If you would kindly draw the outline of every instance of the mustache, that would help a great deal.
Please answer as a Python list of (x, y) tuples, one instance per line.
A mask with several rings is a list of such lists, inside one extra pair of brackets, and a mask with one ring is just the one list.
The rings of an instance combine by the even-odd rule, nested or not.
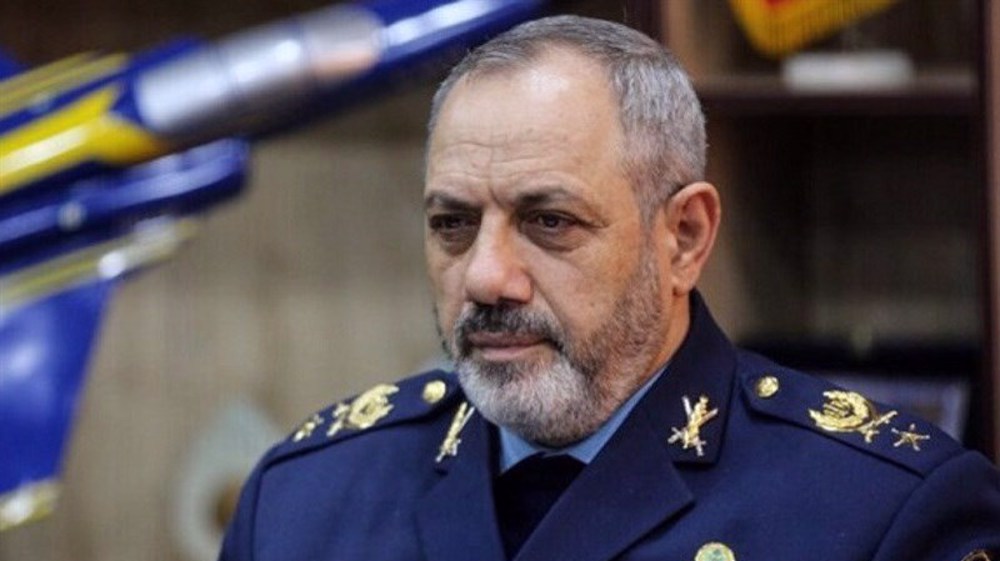
[(522, 308), (503, 305), (477, 305), (463, 310), (454, 327), (454, 340), (460, 357), (467, 357), (471, 352), (472, 346), (468, 339), (471, 334), (479, 332), (499, 333), (522, 336), (533, 336), (547, 341), (559, 352), (564, 351), (564, 338), (562, 330), (554, 319), (545, 313)]

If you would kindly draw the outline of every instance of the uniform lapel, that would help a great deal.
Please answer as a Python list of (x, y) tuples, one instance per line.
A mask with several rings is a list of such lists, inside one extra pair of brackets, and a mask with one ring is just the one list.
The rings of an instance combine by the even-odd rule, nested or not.
[(445, 458), (438, 467), (443, 476), (421, 501), (417, 511), (417, 519), (422, 546), (428, 561), (454, 561), (472, 559), (487, 561), (506, 561), (496, 521), (492, 495), (492, 474), (489, 432), (487, 422), (476, 412), (461, 433), (462, 442), (455, 457)]
[(725, 435), (736, 371), (736, 350), (715, 323), (698, 294), (694, 293), (691, 298), (692, 321), (688, 336), (671, 361), (668, 371), (651, 389), (640, 404), (658, 430), (666, 431), (667, 442), (679, 431), (683, 431), (690, 424), (685, 402), (693, 407), (702, 397), (706, 398), (707, 409), (717, 411), (714, 417), (699, 426), (699, 440), (704, 441), (700, 451), (695, 447), (686, 448), (677, 439), (668, 445), (669, 452), (676, 464), (713, 464), (720, 454)]
[(525, 543), (515, 561), (551, 561), (555, 560), (594, 561), (610, 559), (655, 527), (679, 512), (694, 498), (672, 464), (671, 457), (663, 442), (662, 431), (657, 431), (643, 411), (635, 411), (605, 448), (571, 485)]
[[(612, 559), (653, 529), (680, 515), (696, 500), (684, 481), (677, 466), (687, 464), (711, 464), (716, 461), (724, 438), (736, 365), (735, 350), (715, 324), (698, 295), (692, 295), (691, 329), (684, 343), (671, 360), (669, 368), (644, 397), (603, 450), (572, 484), (524, 544), (515, 561), (604, 561)], [(680, 441), (670, 442), (672, 434), (689, 426), (689, 419), (683, 403), (686, 395), (693, 404), (702, 396), (707, 397), (709, 409), (717, 409), (715, 416), (700, 427), (701, 454), (695, 447), (684, 448)]]

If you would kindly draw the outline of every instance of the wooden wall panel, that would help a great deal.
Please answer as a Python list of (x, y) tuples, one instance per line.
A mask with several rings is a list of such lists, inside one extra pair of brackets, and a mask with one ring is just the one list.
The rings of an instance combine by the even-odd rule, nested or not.
[(123, 285), (111, 304), (86, 389), (65, 471), (65, 496), (52, 518), (4, 534), (0, 540), (0, 561), (184, 561), (175, 543), (171, 516), (178, 489), (178, 476), (196, 441), (221, 409), (240, 399), (255, 405), (285, 432), (314, 410), (377, 383), (403, 377), (439, 354), (423, 263), (421, 206), (423, 131), (431, 90), (425, 87), (330, 123), (261, 145), (255, 152), (252, 184), (242, 198), (208, 218), (199, 237), (174, 260)]

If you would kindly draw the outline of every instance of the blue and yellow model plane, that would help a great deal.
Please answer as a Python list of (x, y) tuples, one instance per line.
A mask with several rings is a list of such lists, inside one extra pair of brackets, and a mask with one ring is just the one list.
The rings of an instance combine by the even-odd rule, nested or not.
[(195, 232), (202, 213), (238, 195), (245, 182), (250, 142), (362, 101), (400, 81), (399, 75), (476, 43), (535, 14), (542, 0), (374, 0), (337, 5), (233, 35), (214, 43), (178, 42), (137, 55), (84, 53), (29, 71), (0, 53), (0, 470), (0, 532), (49, 513), (58, 499), (58, 472), (103, 311), (118, 282), (173, 255)]

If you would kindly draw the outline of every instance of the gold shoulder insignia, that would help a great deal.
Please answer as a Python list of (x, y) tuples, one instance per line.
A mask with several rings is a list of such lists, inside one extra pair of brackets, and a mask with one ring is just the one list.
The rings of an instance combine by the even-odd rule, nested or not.
[[(831, 439), (925, 477), (929, 475), (943, 463), (963, 452), (962, 446), (938, 427), (904, 411), (872, 400), (858, 391), (836, 387), (828, 380), (772, 364), (758, 357), (750, 356), (745, 370), (740, 373), (745, 402), (753, 411), (799, 426), (820, 438)], [(1000, 554), (991, 551), (992, 561), (1000, 561)], [(752, 364), (757, 359), (761, 364)]]
[(962, 561), (993, 561), (995, 557), (992, 557), (990, 553), (984, 550), (976, 550), (971, 552), (966, 556), (964, 557)]
[(372, 429), (402, 423), (441, 411), (459, 390), (458, 382), (442, 371), (434, 371), (402, 380), (396, 384), (378, 384), (357, 395), (324, 408), (301, 422), (286, 440), (289, 445), (287, 451), (299, 451), (329, 442), (336, 442), (339, 437), (350, 436)]
[(863, 435), (865, 442), (870, 444), (879, 433), (878, 427), (887, 424), (897, 415), (897, 411), (891, 411), (883, 415), (879, 414), (874, 405), (866, 398), (858, 393), (838, 390), (831, 390), (823, 393), (826, 400), (821, 411), (810, 409), (808, 413), (818, 427), (829, 432), (851, 433), (856, 432)]
[(379, 384), (356, 397), (350, 404), (341, 403), (336, 406), (332, 414), (332, 423), (327, 432), (327, 436), (332, 438), (343, 429), (362, 430), (369, 428), (390, 413), (394, 406), (389, 401), (388, 396), (396, 393), (400, 390), (397, 386), (388, 384)]

